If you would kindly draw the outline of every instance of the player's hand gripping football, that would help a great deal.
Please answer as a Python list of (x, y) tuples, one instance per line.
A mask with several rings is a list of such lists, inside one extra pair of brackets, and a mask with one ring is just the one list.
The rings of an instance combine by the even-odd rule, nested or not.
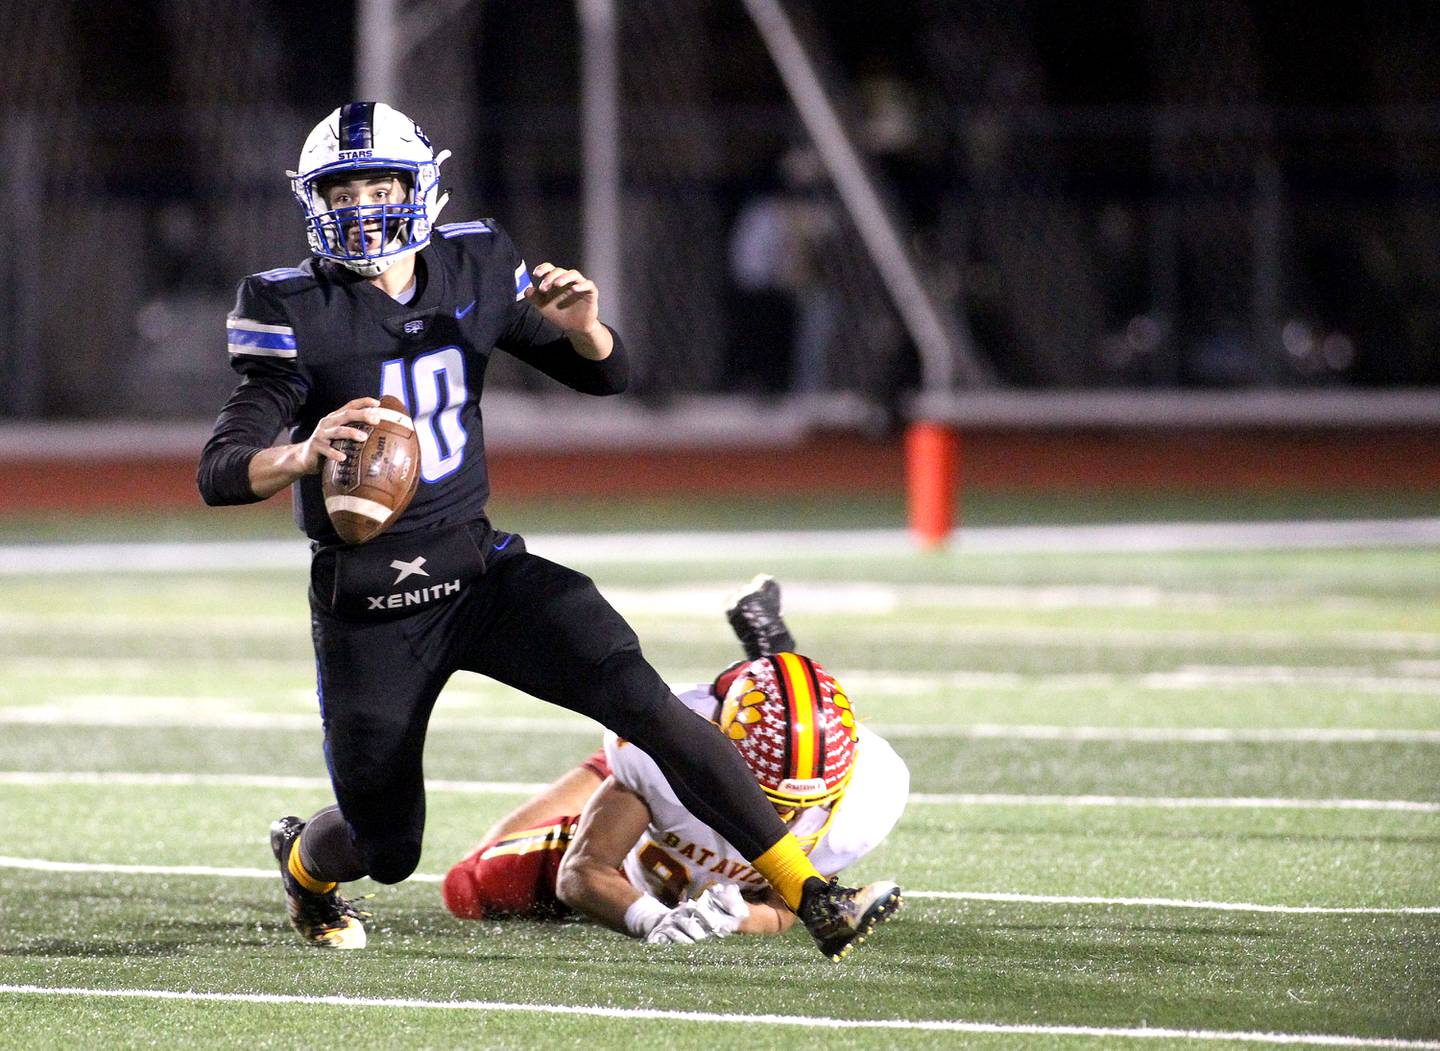
[(381, 417), (373, 411), (380, 406), (380, 401), (370, 396), (352, 400), (336, 410), (321, 418), (311, 435), (299, 447), (299, 457), (305, 474), (314, 474), (319, 472), (325, 460), (344, 462), (346, 454), (334, 446), (337, 441), (346, 440), (365, 441), (368, 433), (351, 425), (358, 422), (374, 425), (380, 422)]
[(302, 442), (263, 449), (252, 457), (249, 466), (249, 480), (252, 491), (258, 499), (268, 498), (305, 476), (319, 473), (325, 461), (345, 462), (345, 453), (333, 446), (337, 441), (348, 439), (363, 442), (367, 434), (353, 424), (360, 423), (376, 425), (380, 419), (375, 410), (381, 405), (377, 399), (366, 397), (354, 399), (321, 419), (310, 436)]
[(689, 944), (712, 938), (724, 937), (735, 932), (749, 915), (749, 907), (743, 898), (740, 888), (734, 884), (712, 884), (700, 897), (682, 904), (674, 909), (652, 929), (645, 939), (649, 944)]

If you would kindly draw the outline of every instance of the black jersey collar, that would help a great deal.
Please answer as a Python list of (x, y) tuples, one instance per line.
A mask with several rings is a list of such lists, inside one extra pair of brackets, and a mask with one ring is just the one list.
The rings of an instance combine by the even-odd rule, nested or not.
[(365, 280), (356, 291), (357, 297), (392, 336), (399, 337), (419, 338), (427, 333), (438, 313), (441, 304), (447, 302), (447, 281), (444, 267), (429, 265), (422, 252), (416, 255), (416, 270), (417, 294), (409, 304), (401, 304), (377, 287)]

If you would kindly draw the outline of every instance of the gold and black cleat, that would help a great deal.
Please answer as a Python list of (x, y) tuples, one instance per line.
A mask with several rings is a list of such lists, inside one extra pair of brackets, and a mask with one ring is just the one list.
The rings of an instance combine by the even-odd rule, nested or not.
[(839, 962), (877, 926), (891, 918), (903, 904), (901, 888), (892, 881), (879, 881), (858, 889), (843, 888), (834, 877), (826, 884), (816, 879), (807, 880), (798, 912), (799, 917), (814, 938), (822, 954), (834, 962)]
[(372, 917), (369, 912), (358, 908), (332, 886), (327, 892), (320, 893), (304, 888), (291, 869), (291, 854), (306, 824), (299, 817), (287, 816), (276, 820), (270, 827), (270, 846), (279, 865), (289, 922), (305, 941), (319, 948), (334, 949), (360, 949), (366, 946), (366, 933), (363, 921)]

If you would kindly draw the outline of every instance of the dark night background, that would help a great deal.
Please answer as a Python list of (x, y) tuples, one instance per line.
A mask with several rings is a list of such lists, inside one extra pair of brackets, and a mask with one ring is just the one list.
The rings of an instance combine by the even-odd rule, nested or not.
[[(1440, 6), (1429, 3), (1324, 4), (1230, 0), (969, 3), (792, 1), (788, 5), (932, 289), (1003, 385), (1023, 387), (1403, 386), (1440, 383), (1440, 194)], [(245, 272), (297, 262), (306, 249), (284, 176), (310, 126), (355, 93), (355, 4), (341, 1), (218, 5), (191, 0), (136, 0), (129, 4), (9, 4), (0, 65), (11, 252), (5, 255), (0, 377), (19, 416), (208, 416), (229, 385), (221, 330), (235, 283)], [(742, 5), (730, 0), (621, 0), (626, 331), (642, 362), (643, 389), (658, 400), (679, 392), (837, 392), (893, 403), (918, 381), (915, 353)], [(533, 263), (547, 257), (580, 263), (579, 33), (572, 3), (443, 3), (401, 7), (444, 16), (422, 36), (409, 35), (395, 103), (456, 154), (444, 170), (455, 192), (444, 219), (498, 216)], [(534, 378), (501, 367), (496, 384), (525, 388)]]

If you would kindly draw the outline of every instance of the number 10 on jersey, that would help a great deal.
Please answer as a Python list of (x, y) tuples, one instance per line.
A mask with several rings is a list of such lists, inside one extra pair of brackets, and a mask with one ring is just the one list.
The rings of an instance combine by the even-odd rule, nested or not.
[(458, 469), (463, 459), (466, 435), (459, 417), (467, 395), (464, 354), (458, 346), (449, 346), (411, 360), (395, 359), (383, 362), (380, 394), (393, 396), (405, 404), (411, 413), (421, 448), (421, 479), (428, 483), (436, 482)]

